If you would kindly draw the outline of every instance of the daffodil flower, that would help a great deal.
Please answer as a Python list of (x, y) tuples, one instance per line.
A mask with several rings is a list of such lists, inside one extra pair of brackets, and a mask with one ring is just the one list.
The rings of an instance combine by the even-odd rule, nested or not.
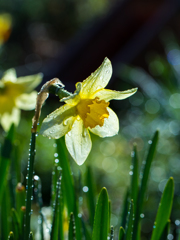
[(68, 151), (78, 165), (82, 165), (86, 159), (90, 152), (92, 145), (91, 139), (89, 131), (103, 138), (113, 136), (117, 134), (119, 130), (119, 121), (117, 116), (113, 110), (109, 106), (109, 101), (113, 99), (121, 100), (131, 96), (137, 91), (137, 88), (121, 92), (107, 89), (104, 89), (110, 80), (112, 73), (112, 66), (109, 59), (106, 57), (101, 66), (85, 80), (76, 84), (76, 90), (73, 95), (62, 99), (66, 104), (57, 109), (45, 118), (41, 127), (40, 134), (47, 137), (56, 139), (65, 135), (65, 140)]
[(20, 120), (20, 109), (25, 110), (31, 110), (35, 108), (36, 102), (37, 92), (32, 90), (42, 81), (42, 74), (38, 74), (29, 76), (21, 77), (17, 78), (16, 74), (15, 69), (8, 69), (4, 74), (1, 80), (0, 81), (0, 122), (5, 131), (8, 131), (12, 123), (13, 123), (17, 126)]

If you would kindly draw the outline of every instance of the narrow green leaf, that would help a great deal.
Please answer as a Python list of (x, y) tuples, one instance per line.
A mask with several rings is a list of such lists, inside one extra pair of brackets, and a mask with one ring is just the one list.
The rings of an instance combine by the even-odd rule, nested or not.
[(82, 222), (82, 227), (83, 237), (84, 235), (86, 240), (91, 240), (92, 239), (92, 235), (90, 226), (87, 226), (85, 223), (83, 218), (81, 218)]
[(125, 235), (125, 231), (123, 227), (120, 227), (119, 232), (119, 236), (118, 240), (123, 240)]
[(1, 153), (0, 170), (0, 184), (0, 205), (1, 203), (2, 197), (6, 183), (7, 183), (7, 177), (11, 162), (10, 158), (11, 156), (13, 145), (12, 143), (14, 135), (14, 125), (12, 125), (6, 137), (5, 136), (4, 145), (3, 143)]
[(51, 235), (50, 239), (53, 240), (58, 240), (59, 228), (59, 213), (60, 215), (59, 210), (60, 199), (61, 183), (61, 177), (59, 177), (56, 187), (56, 197), (53, 209), (53, 219), (52, 224)]
[(29, 234), (29, 240), (33, 240), (34, 238), (33, 237), (33, 233), (31, 231)]
[(123, 205), (122, 209), (123, 209), (122, 215), (121, 222), (120, 226), (122, 226), (124, 230), (126, 225), (126, 220), (128, 212), (129, 206), (129, 190), (128, 190), (125, 196), (123, 201)]
[(129, 210), (127, 223), (125, 236), (125, 240), (131, 240), (132, 238), (133, 222), (134, 216), (133, 201), (132, 199), (131, 202)]
[(155, 152), (157, 145), (159, 133), (157, 130), (155, 133), (152, 141), (149, 141), (150, 147), (147, 156), (146, 161), (144, 167), (141, 184), (140, 189), (138, 196), (137, 205), (135, 214), (135, 218), (133, 230), (133, 240), (137, 240), (138, 236), (139, 223), (140, 219), (140, 215), (142, 211), (142, 207), (144, 202), (144, 198), (147, 186), (147, 184), (149, 176), (150, 169), (153, 158), (155, 154)]
[(102, 189), (99, 195), (98, 200), (96, 207), (94, 222), (93, 229), (92, 240), (107, 240), (109, 223), (109, 211), (108, 194), (106, 188), (102, 188)]
[(113, 226), (111, 226), (110, 235), (110, 240), (113, 240), (114, 238), (114, 230)]
[(25, 215), (24, 228), (24, 240), (27, 240), (29, 237), (30, 232), (30, 228), (31, 210), (31, 205), (33, 189), (33, 179), (34, 165), (35, 155), (36, 137), (36, 133), (34, 132), (31, 133), (30, 149), (30, 153), (28, 161), (27, 174), (26, 192), (26, 210)]
[(168, 233), (169, 235), (170, 225), (170, 221), (169, 219), (164, 229), (162, 234), (161, 235), (160, 240), (162, 240), (167, 239)]
[(8, 240), (14, 240), (14, 233), (11, 231), (8, 236)]
[(156, 217), (154, 226), (152, 235), (151, 240), (159, 240), (168, 222), (170, 215), (173, 201), (174, 189), (174, 182), (172, 176), (168, 181), (163, 192)]
[(76, 240), (76, 229), (74, 217), (73, 213), (71, 213), (70, 216), (69, 229), (68, 240)]
[(19, 217), (15, 209), (12, 209), (12, 225), (15, 238), (16, 239), (21, 239), (22, 235), (21, 230)]
[(56, 139), (58, 158), (59, 156), (59, 162), (60, 166), (62, 169), (62, 185), (63, 197), (65, 198), (65, 202), (67, 206), (69, 215), (70, 215), (71, 212), (74, 212), (75, 201), (75, 197), (73, 184), (73, 180), (72, 175), (70, 170), (69, 161), (67, 153), (67, 150), (65, 145), (64, 138)]
[(16, 201), (16, 209), (19, 216), (21, 213), (21, 207), (24, 206), (25, 206), (25, 187), (20, 183), (18, 183), (16, 187), (16, 197), (15, 195)]
[(132, 169), (131, 186), (131, 192), (130, 196), (132, 200), (133, 198), (134, 208), (134, 213), (136, 210), (137, 198), (139, 190), (138, 187), (138, 161), (137, 152), (136, 145), (134, 145), (134, 148), (132, 154)]
[(87, 196), (87, 204), (89, 212), (89, 216), (91, 227), (93, 227), (94, 218), (95, 210), (95, 185), (93, 179), (94, 181), (94, 177), (93, 176), (91, 167), (89, 167), (87, 168), (86, 177), (86, 185), (88, 188), (88, 190), (86, 194)]

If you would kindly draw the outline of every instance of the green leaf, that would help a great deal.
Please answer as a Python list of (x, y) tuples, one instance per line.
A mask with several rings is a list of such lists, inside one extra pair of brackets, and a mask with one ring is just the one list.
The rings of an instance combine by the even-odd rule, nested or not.
[(168, 222), (170, 215), (173, 201), (174, 189), (174, 182), (172, 176), (168, 181), (163, 192), (156, 217), (154, 226), (152, 235), (151, 240), (159, 240)]
[(65, 145), (64, 138), (61, 138), (56, 140), (57, 147), (57, 151), (59, 158), (59, 162), (60, 166), (62, 169), (62, 185), (63, 197), (65, 198), (65, 202), (67, 206), (68, 210), (68, 214), (69, 216), (71, 212), (74, 212), (75, 200), (75, 196), (73, 184), (73, 180), (72, 175), (70, 170), (69, 161), (67, 153), (67, 150)]
[(111, 226), (110, 235), (110, 240), (113, 240), (114, 238), (114, 230), (113, 226)]
[(129, 199), (128, 201), (129, 197), (129, 190), (127, 190), (127, 192), (125, 196), (123, 201), (123, 205), (122, 209), (123, 209), (121, 221), (120, 227), (121, 225), (123, 228), (124, 229), (126, 225), (126, 220), (128, 212), (129, 206)]
[(59, 210), (60, 198), (61, 192), (60, 194), (61, 186), (61, 177), (59, 177), (57, 182), (56, 189), (56, 197), (53, 209), (53, 217), (52, 226), (51, 235), (50, 239), (53, 240), (58, 240), (59, 228), (59, 217), (60, 213)]
[(131, 240), (132, 238), (133, 221), (134, 217), (133, 201), (134, 200), (131, 200), (131, 202), (128, 215), (128, 219), (127, 223), (125, 236), (125, 240)]
[(8, 240), (14, 240), (14, 233), (12, 231), (9, 233)]
[(89, 167), (87, 168), (86, 177), (86, 183), (85, 183), (88, 188), (88, 190), (86, 194), (87, 196), (87, 204), (89, 212), (89, 216), (91, 227), (93, 227), (94, 216), (95, 212), (95, 185), (93, 180), (94, 180), (91, 167)]
[(11, 161), (10, 160), (11, 155), (13, 146), (12, 141), (13, 143), (14, 131), (14, 125), (12, 125), (6, 137), (5, 136), (4, 145), (3, 143), (1, 153), (0, 170), (0, 189), (0, 205), (1, 203), (1, 202), (5, 186), (7, 181), (7, 177), (10, 166)]
[(106, 188), (102, 188), (102, 189), (99, 195), (98, 200), (96, 207), (94, 222), (93, 229), (92, 240), (107, 240), (109, 224), (109, 211), (108, 194)]
[(119, 232), (119, 236), (118, 240), (123, 240), (125, 235), (125, 231), (123, 227), (120, 227)]
[(68, 240), (76, 240), (76, 230), (74, 216), (72, 212), (70, 215), (69, 229)]
[(150, 146), (146, 160), (144, 167), (141, 184), (140, 189), (138, 196), (137, 205), (135, 214), (135, 218), (133, 230), (133, 240), (137, 240), (138, 236), (139, 223), (140, 219), (140, 215), (142, 211), (142, 207), (144, 202), (144, 198), (147, 186), (147, 184), (149, 176), (150, 169), (153, 158), (155, 154), (155, 152), (157, 145), (159, 133), (157, 130), (155, 133), (152, 141), (149, 141)]
[(21, 230), (19, 217), (15, 209), (12, 209), (12, 222), (13, 230), (15, 237), (15, 239), (20, 239), (22, 235)]
[(33, 240), (34, 238), (33, 237), (33, 233), (31, 231), (29, 234), (29, 240)]
[(168, 233), (169, 235), (170, 225), (170, 221), (169, 219), (164, 229), (162, 235), (161, 233), (161, 237), (160, 240), (162, 240), (167, 239)]
[(136, 145), (134, 145), (134, 148), (132, 154), (132, 174), (133, 172), (131, 179), (131, 192), (130, 196), (132, 200), (133, 198), (134, 208), (134, 213), (136, 210), (137, 198), (139, 190), (138, 187), (138, 161), (137, 152)]

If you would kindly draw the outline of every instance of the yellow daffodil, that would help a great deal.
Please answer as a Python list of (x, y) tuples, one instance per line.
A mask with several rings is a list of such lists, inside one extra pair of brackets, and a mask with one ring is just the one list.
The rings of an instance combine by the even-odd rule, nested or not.
[(131, 96), (138, 90), (136, 88), (122, 92), (104, 89), (110, 80), (112, 73), (112, 66), (109, 59), (106, 57), (101, 66), (85, 80), (76, 84), (76, 92), (71, 96), (62, 99), (66, 104), (57, 109), (45, 118), (42, 124), (40, 134), (44, 135), (44, 136), (56, 139), (65, 135), (65, 140), (67, 148), (69, 152), (78, 165), (82, 165), (86, 159), (91, 149), (92, 144), (89, 131), (101, 137), (108, 137), (116, 135), (119, 130), (119, 121), (117, 116), (113, 110), (109, 106), (109, 101), (113, 99), (121, 100)]
[(21, 77), (17, 78), (16, 75), (15, 69), (8, 69), (4, 74), (1, 80), (0, 81), (0, 122), (5, 131), (8, 131), (12, 123), (16, 124), (17, 126), (20, 120), (20, 109), (25, 110), (31, 110), (35, 108), (36, 102), (37, 93), (36, 91), (32, 91), (42, 80), (42, 74), (38, 74), (29, 76)]
[(8, 14), (0, 14), (0, 46), (8, 39), (11, 32), (11, 28), (12, 22), (11, 16)]

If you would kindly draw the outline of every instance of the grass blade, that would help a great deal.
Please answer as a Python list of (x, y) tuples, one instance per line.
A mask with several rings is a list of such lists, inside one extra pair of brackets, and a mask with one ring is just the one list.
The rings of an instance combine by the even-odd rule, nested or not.
[(110, 235), (110, 240), (113, 240), (114, 238), (114, 230), (113, 226), (111, 226)]
[(67, 153), (67, 150), (65, 145), (64, 138), (61, 138), (56, 140), (57, 147), (57, 151), (59, 158), (59, 162), (60, 166), (62, 169), (62, 188), (63, 194), (68, 210), (69, 216), (71, 212), (74, 212), (75, 201), (75, 197), (73, 184), (73, 180), (72, 175), (70, 170), (69, 161)]
[(91, 227), (93, 227), (94, 218), (95, 210), (95, 185), (93, 181), (94, 178), (93, 177), (92, 171), (91, 167), (89, 167), (87, 168), (86, 177), (86, 185), (88, 188), (88, 190), (86, 194), (87, 194), (87, 204), (89, 212), (89, 216)]
[(22, 239), (21, 237), (22, 235), (21, 230), (19, 217), (15, 209), (12, 209), (12, 222), (13, 230), (15, 238), (16, 239)]
[(134, 200), (131, 200), (130, 209), (129, 208), (128, 219), (126, 228), (125, 239), (126, 240), (131, 240), (132, 238), (133, 221), (134, 216), (133, 201)]
[(8, 240), (14, 240), (14, 233), (12, 231), (9, 233)]
[(59, 177), (56, 187), (56, 197), (53, 210), (53, 219), (52, 226), (51, 235), (50, 239), (53, 240), (58, 240), (59, 230), (59, 213), (60, 215), (59, 210), (60, 199), (61, 183), (61, 177)]
[(76, 232), (75, 221), (73, 213), (70, 214), (69, 230), (68, 240), (76, 240)]
[(173, 201), (174, 189), (174, 182), (172, 176), (168, 181), (163, 192), (162, 198), (161, 199), (156, 217), (155, 224), (154, 226), (152, 235), (151, 240), (159, 240), (168, 222), (170, 215)]
[(30, 231), (30, 227), (31, 209), (31, 205), (33, 189), (33, 176), (34, 164), (35, 152), (36, 134), (35, 132), (32, 132), (31, 135), (30, 149), (30, 153), (28, 161), (28, 165), (27, 169), (28, 171), (27, 176), (26, 193), (26, 207), (24, 227), (25, 227), (24, 236), (24, 240), (27, 240), (29, 237)]
[(123, 227), (120, 227), (119, 231), (119, 235), (118, 240), (123, 240), (125, 235), (125, 231)]
[(24, 206), (25, 206), (25, 187), (20, 183), (18, 183), (16, 187), (16, 209), (19, 216), (20, 216), (21, 212), (21, 207)]
[(161, 236), (160, 240), (162, 240), (167, 239), (168, 233), (169, 235), (170, 227), (170, 220), (168, 220), (168, 221)]
[(120, 226), (123, 227), (124, 230), (126, 225), (126, 220), (128, 212), (129, 206), (129, 199), (128, 201), (129, 197), (129, 191), (127, 191), (127, 192), (124, 199), (123, 204), (122, 210), (123, 208), (123, 210), (121, 222)]
[(134, 148), (132, 154), (132, 169), (133, 167), (132, 171), (131, 184), (131, 199), (133, 199), (134, 207), (134, 213), (136, 210), (137, 198), (139, 190), (138, 187), (138, 161), (137, 152), (136, 145), (134, 145)]
[(0, 189), (0, 203), (1, 205), (2, 198), (4, 191), (5, 186), (7, 181), (7, 176), (10, 166), (11, 161), (10, 160), (11, 154), (13, 147), (12, 143), (14, 135), (14, 125), (12, 125), (5, 139), (4, 143), (2, 147), (1, 153), (0, 170)]
[(140, 215), (142, 211), (142, 205), (143, 207), (145, 193), (147, 186), (147, 184), (149, 176), (150, 169), (153, 158), (155, 154), (156, 147), (157, 145), (159, 132), (157, 130), (155, 133), (152, 141), (149, 141), (150, 146), (146, 160), (144, 167), (144, 169), (141, 183), (140, 190), (138, 195), (137, 206), (135, 214), (134, 228), (133, 233), (133, 238), (131, 239), (136, 240), (138, 237), (138, 227), (140, 219)]
[(96, 207), (94, 222), (93, 229), (92, 240), (107, 240), (108, 233), (109, 227), (109, 211), (108, 194), (106, 188), (102, 188), (102, 189), (99, 195), (98, 200)]

